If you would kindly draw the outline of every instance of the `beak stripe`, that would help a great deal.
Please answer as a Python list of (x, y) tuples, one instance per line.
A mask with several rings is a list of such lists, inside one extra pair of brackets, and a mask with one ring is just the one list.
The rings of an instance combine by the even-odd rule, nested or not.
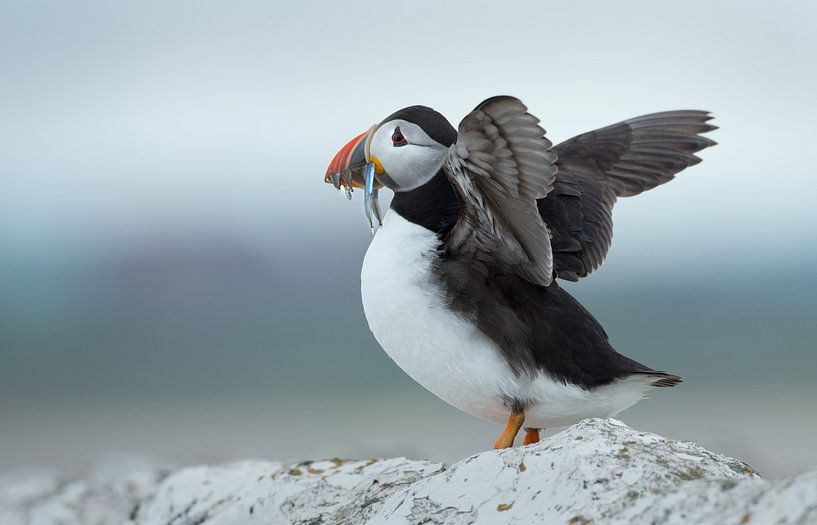
[(349, 167), (349, 162), (351, 154), (363, 138), (369, 131), (360, 134), (347, 143), (333, 158), (326, 172), (325, 179), (327, 183), (332, 182), (331, 175), (342, 173)]

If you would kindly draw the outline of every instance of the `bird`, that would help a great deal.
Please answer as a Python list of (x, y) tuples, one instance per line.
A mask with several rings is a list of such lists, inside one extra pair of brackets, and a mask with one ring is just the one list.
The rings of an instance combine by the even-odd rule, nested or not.
[[(458, 410), (504, 426), (493, 448), (511, 448), (520, 430), (525, 429), (524, 446), (537, 442), (543, 429), (570, 425), (584, 419), (612, 417), (638, 402), (654, 387), (674, 387), (683, 381), (678, 375), (650, 368), (617, 352), (597, 319), (558, 283), (584, 279), (601, 265), (612, 243), (612, 210), (617, 198), (637, 195), (672, 180), (677, 173), (701, 161), (695, 153), (717, 143), (701, 134), (717, 129), (708, 111), (680, 110), (647, 114), (582, 134), (554, 146), (537, 119), (517, 97), (496, 95), (478, 104), (455, 128), (442, 114), (427, 106), (411, 106), (398, 110), (347, 143), (331, 161), (323, 180), (347, 191), (363, 187), (367, 216), (376, 230), (364, 257), (361, 273), (361, 298), (369, 329), (390, 358), (416, 382)], [(381, 221), (376, 190), (385, 187), (394, 192), (390, 206)]]

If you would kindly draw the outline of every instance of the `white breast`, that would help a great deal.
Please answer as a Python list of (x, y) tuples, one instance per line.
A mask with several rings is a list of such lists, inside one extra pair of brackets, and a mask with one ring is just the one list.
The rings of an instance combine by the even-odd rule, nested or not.
[(641, 398), (645, 385), (643, 381), (624, 381), (589, 392), (579, 387), (556, 381), (546, 374), (516, 376), (491, 340), (470, 323), (445, 307), (442, 293), (431, 272), (439, 244), (436, 234), (389, 210), (365, 256), (361, 276), (361, 290), (364, 309), (371, 331), (388, 355), (412, 378), (440, 398), (464, 412), (495, 422), (504, 423), (510, 413), (505, 403), (507, 397), (532, 400), (534, 404), (527, 409), (526, 426), (546, 427), (566, 425), (587, 417), (606, 417), (626, 408)]

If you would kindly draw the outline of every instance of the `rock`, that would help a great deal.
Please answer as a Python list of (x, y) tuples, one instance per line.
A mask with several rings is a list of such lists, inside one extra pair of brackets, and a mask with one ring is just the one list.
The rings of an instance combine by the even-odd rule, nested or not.
[(103, 525), (128, 523), (141, 501), (148, 497), (169, 472), (165, 469), (140, 462), (118, 461), (95, 470), (84, 480), (68, 480), (56, 472), (43, 470), (0, 474), (0, 524), (5, 525), (25, 524), (30, 525), (73, 524)]
[(776, 481), (762, 480), (747, 464), (703, 449), (695, 444), (668, 440), (657, 435), (635, 431), (617, 420), (586, 420), (533, 446), (480, 453), (452, 465), (398, 458), (375, 460), (340, 460), (292, 463), (253, 461), (187, 468), (171, 472), (155, 467), (144, 466), (121, 471), (94, 472), (87, 480), (66, 481), (51, 473), (8, 474), (0, 478), (0, 521), (3, 525), (67, 523), (100, 524), (114, 523), (191, 525), (262, 524), (408, 524), (537, 523), (583, 525), (594, 523), (718, 524), (771, 523), (817, 523), (817, 470)]

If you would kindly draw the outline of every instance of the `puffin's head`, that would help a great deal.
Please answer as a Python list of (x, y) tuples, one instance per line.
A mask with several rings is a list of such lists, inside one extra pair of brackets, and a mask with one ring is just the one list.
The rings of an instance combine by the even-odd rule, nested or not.
[(456, 140), (457, 133), (453, 126), (438, 112), (425, 106), (412, 106), (397, 111), (365, 132), (354, 138), (335, 155), (326, 172), (325, 182), (338, 186), (365, 188), (366, 167), (371, 164), (374, 170), (374, 188), (385, 186), (396, 192), (415, 189), (430, 180), (441, 168), (449, 148)]

